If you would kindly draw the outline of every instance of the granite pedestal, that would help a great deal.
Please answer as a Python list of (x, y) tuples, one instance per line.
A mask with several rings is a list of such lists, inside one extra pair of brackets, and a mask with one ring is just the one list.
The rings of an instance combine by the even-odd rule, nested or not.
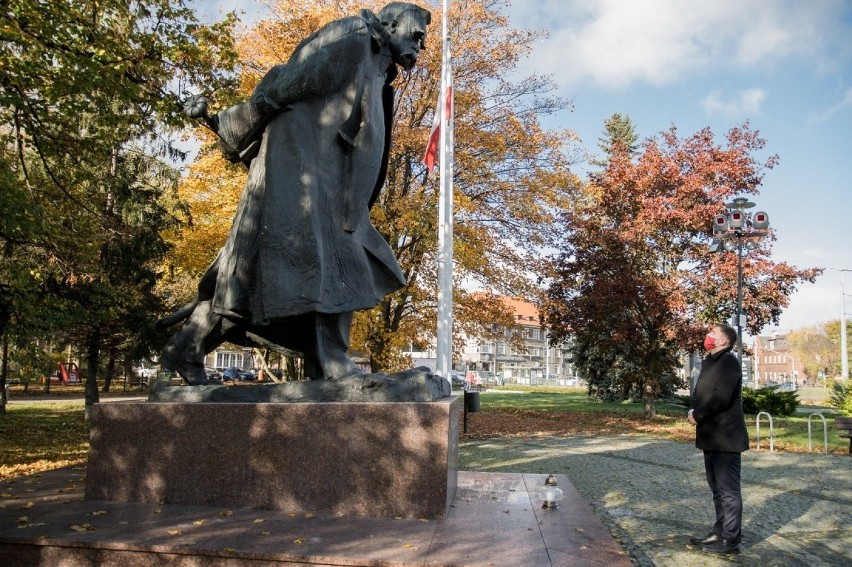
[(456, 492), (460, 397), (454, 396), (433, 402), (357, 403), (295, 403), (227, 404), (139, 403), (97, 404), (92, 407), (90, 445), (85, 491), (86, 500), (97, 500), (280, 510), (296, 514), (313, 514), (433, 519), (444, 518)]

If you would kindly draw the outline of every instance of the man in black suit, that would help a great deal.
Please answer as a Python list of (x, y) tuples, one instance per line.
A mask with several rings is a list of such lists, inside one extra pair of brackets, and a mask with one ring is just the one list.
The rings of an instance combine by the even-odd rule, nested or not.
[(737, 358), (731, 351), (737, 340), (737, 333), (731, 326), (721, 324), (713, 327), (705, 338), (704, 345), (709, 354), (703, 361), (698, 380), (693, 392), (687, 418), (690, 423), (696, 426), (696, 447), (704, 451), (704, 459), (707, 482), (712, 492), (716, 519), (710, 534), (704, 537), (693, 537), (690, 541), (707, 552), (723, 554), (738, 553), (741, 539), (742, 505), (740, 476), (741, 466), (741, 453), (747, 450), (749, 445), (741, 399), (742, 375), (741, 366)]

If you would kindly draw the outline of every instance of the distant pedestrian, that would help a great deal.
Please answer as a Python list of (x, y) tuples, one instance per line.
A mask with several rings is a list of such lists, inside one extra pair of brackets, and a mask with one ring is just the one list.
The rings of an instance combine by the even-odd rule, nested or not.
[(700, 545), (704, 551), (721, 554), (738, 553), (742, 535), (741, 453), (748, 449), (748, 436), (742, 406), (742, 370), (738, 359), (731, 351), (737, 340), (737, 333), (731, 326), (720, 324), (713, 327), (704, 339), (704, 347), (708, 354), (703, 361), (700, 373), (692, 395), (687, 420), (696, 427), (696, 447), (704, 451), (704, 459), (706, 478), (712, 493), (716, 519), (711, 531), (706, 537), (697, 536), (690, 539), (691, 544)]

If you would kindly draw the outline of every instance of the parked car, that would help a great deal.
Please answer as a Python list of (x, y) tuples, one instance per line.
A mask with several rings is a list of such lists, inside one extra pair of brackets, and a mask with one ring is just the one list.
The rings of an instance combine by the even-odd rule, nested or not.
[(463, 376), (457, 373), (451, 373), (451, 386), (453, 387), (464, 388), (466, 382)]
[(135, 374), (138, 378), (143, 379), (149, 380), (155, 377), (157, 372), (156, 368), (150, 365), (147, 365), (141, 362), (139, 366), (134, 368), (133, 370)]
[(222, 379), (230, 381), (235, 381), (252, 380), (256, 378), (256, 376), (253, 376), (250, 371), (249, 371), (235, 367), (230, 367), (222, 370)]
[(205, 373), (208, 380), (217, 381), (221, 381), (223, 378), (222, 373), (215, 368), (205, 367)]
[(492, 372), (483, 371), (479, 373), (480, 382), (487, 385), (503, 385), (504, 381), (502, 377)]

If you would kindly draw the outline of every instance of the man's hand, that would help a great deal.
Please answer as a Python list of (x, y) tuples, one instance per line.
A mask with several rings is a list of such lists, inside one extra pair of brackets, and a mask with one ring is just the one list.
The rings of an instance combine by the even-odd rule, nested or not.
[(694, 409), (693, 411), (691, 408), (688, 412), (687, 416), (687, 420), (690, 424), (694, 425), (697, 425), (697, 423), (693, 416)]

